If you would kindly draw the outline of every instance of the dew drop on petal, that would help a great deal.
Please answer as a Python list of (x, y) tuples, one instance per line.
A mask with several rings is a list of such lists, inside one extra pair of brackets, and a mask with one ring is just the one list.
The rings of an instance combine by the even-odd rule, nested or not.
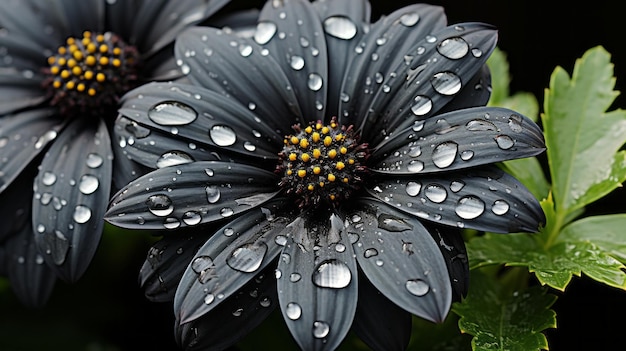
[(400, 21), (401, 24), (408, 27), (411, 27), (417, 24), (420, 18), (418, 13), (412, 12), (411, 13), (407, 13), (401, 16)]
[(79, 191), (84, 194), (86, 195), (94, 193), (98, 188), (99, 187), (99, 183), (98, 178), (92, 175), (83, 175), (80, 180), (79, 183)]
[(148, 207), (148, 210), (153, 214), (160, 217), (164, 217), (169, 215), (173, 212), (174, 208), (171, 199), (167, 196), (163, 194), (156, 194), (158, 195), (153, 195), (148, 198), (145, 203)]
[(86, 164), (89, 168), (94, 169), (99, 167), (102, 165), (104, 160), (103, 157), (99, 155), (94, 153), (91, 153), (87, 155)]
[(474, 196), (466, 196), (459, 199), (459, 200), (455, 209), (456, 214), (460, 217), (464, 219), (473, 219), (481, 215), (484, 211), (485, 206), (484, 202), (480, 199)]
[(500, 135), (496, 136), (495, 140), (499, 148), (505, 150), (509, 149), (513, 147), (515, 142), (512, 138), (506, 135)]
[(262, 21), (257, 24), (256, 30), (254, 36), (254, 41), (259, 44), (263, 45), (267, 43), (272, 39), (275, 34), (277, 30), (277, 26), (273, 23), (268, 21)]
[(420, 279), (410, 279), (412, 280), (407, 280), (405, 284), (406, 289), (412, 294), (416, 296), (423, 296), (429, 292), (430, 288), (429, 286), (424, 280)]
[(277, 235), (274, 240), (277, 245), (281, 246), (285, 246), (287, 243), (287, 237), (283, 235)]
[(204, 256), (199, 256), (195, 258), (192, 262), (191, 267), (194, 272), (199, 274), (213, 267), (214, 265), (213, 259), (209, 256), (203, 255)]
[(221, 193), (219, 187), (215, 185), (210, 185), (205, 188), (207, 196), (207, 201), (210, 203), (214, 203), (218, 202), (221, 196)]
[(156, 167), (161, 168), (193, 162), (195, 160), (191, 156), (186, 153), (179, 151), (169, 151), (162, 154), (156, 162)]
[(414, 102), (415, 102), (411, 107), (411, 111), (414, 115), (418, 116), (422, 116), (425, 115), (431, 111), (433, 106), (432, 100), (425, 96), (419, 95), (414, 98)]
[(225, 207), (220, 210), (220, 215), (223, 217), (229, 217), (233, 215), (234, 213), (234, 212), (231, 208)]
[(502, 200), (497, 200), (493, 203), (492, 208), (492, 212), (497, 215), (502, 215), (506, 214), (509, 210), (510, 206), (509, 205), (506, 201)]
[(240, 54), (244, 57), (247, 57), (251, 55), (253, 51), (253, 50), (252, 46), (248, 45), (241, 45), (239, 46), (239, 50)]
[(153, 106), (148, 112), (148, 118), (159, 125), (168, 126), (177, 126), (184, 125), (194, 122), (198, 115), (193, 108), (186, 104), (175, 101), (166, 101)]
[(209, 177), (213, 177), (214, 175), (214, 170), (209, 168), (207, 168), (206, 170), (205, 168), (205, 172)]
[(391, 232), (400, 232), (414, 229), (413, 227), (402, 219), (385, 213), (379, 215), (377, 219), (379, 228)]
[(209, 130), (209, 135), (211, 139), (216, 145), (221, 146), (229, 146), (233, 145), (236, 141), (236, 133), (229, 127), (221, 125), (215, 125)]
[(409, 196), (417, 196), (419, 193), (421, 189), (421, 184), (418, 182), (410, 181), (412, 182), (408, 182), (406, 186), (406, 191)]
[(49, 186), (53, 185), (56, 182), (57, 178), (55, 174), (47, 171), (43, 173), (41, 180), (41, 181), (44, 185)]
[(233, 250), (225, 262), (233, 269), (238, 271), (250, 273), (256, 271), (260, 267), (267, 252), (268, 248), (265, 243), (261, 242), (262, 243), (246, 243)]
[(497, 127), (491, 122), (484, 120), (480, 119), (477, 119), (467, 122), (466, 126), (467, 130), (472, 131), (496, 131)]
[(425, 188), (424, 193), (427, 198), (433, 202), (438, 203), (444, 202), (447, 197), (447, 192), (442, 186), (434, 184), (430, 184)]
[(290, 64), (291, 68), (295, 70), (301, 70), (303, 67), (304, 69), (305, 62), (303, 58), (300, 56), (294, 55), (291, 57)]
[(461, 81), (460, 77), (455, 74), (451, 72), (440, 72), (435, 74), (431, 80), (431, 84), (435, 90), (439, 93), (443, 95), (453, 95), (457, 93), (461, 90)]
[(357, 29), (356, 25), (350, 18), (343, 16), (332, 16), (325, 19), (323, 23), (324, 29), (328, 34), (337, 38), (347, 40), (351, 39), (355, 37), (357, 33)]
[(291, 282), (295, 283), (301, 280), (301, 274), (297, 273), (291, 273), (289, 278)]
[(346, 264), (336, 259), (329, 259), (320, 263), (315, 270), (312, 278), (315, 285), (326, 288), (343, 288), (349, 285), (352, 275), (350, 270)]
[(180, 222), (179, 220), (175, 218), (169, 217), (164, 220), (163, 226), (167, 229), (175, 229), (179, 227), (180, 227)]
[(207, 294), (204, 298), (204, 302), (206, 305), (210, 305), (215, 299), (215, 296), (212, 294)]
[(307, 84), (309, 88), (313, 91), (318, 91), (322, 88), (323, 82), (322, 77), (318, 74), (314, 73), (310, 73), (308, 77), (308, 81)]
[(471, 150), (465, 150), (460, 153), (460, 156), (462, 160), (467, 161), (473, 158), (474, 154), (475, 153)]
[(289, 319), (294, 320), (296, 320), (300, 318), (302, 314), (302, 310), (300, 306), (297, 303), (291, 302), (287, 304), (285, 311), (285, 313)]
[(327, 323), (320, 321), (315, 321), (313, 324), (313, 335), (314, 337), (319, 339), (324, 338), (328, 335), (330, 331), (330, 327)]
[(517, 133), (521, 133), (523, 131), (522, 122), (522, 118), (521, 116), (516, 114), (512, 114), (509, 118), (508, 124), (512, 131)]
[(424, 163), (420, 161), (416, 160), (413, 160), (409, 162), (407, 166), (407, 170), (410, 172), (421, 172), (424, 168)]
[(77, 205), (74, 211), (73, 218), (76, 223), (84, 223), (88, 222), (91, 217), (91, 209), (83, 205)]
[(252, 152), (256, 150), (256, 146), (252, 143), (248, 141), (247, 140), (244, 144), (244, 148), (248, 151)]
[(433, 163), (439, 168), (445, 168), (450, 166), (454, 162), (458, 149), (458, 144), (454, 142), (449, 141), (440, 144), (434, 149), (432, 155)]
[(185, 224), (190, 226), (199, 224), (201, 221), (201, 214), (195, 211), (188, 211), (183, 214), (183, 215), (182, 219)]
[(413, 158), (418, 157), (421, 155), (422, 151), (421, 150), (421, 145), (411, 146), (408, 152), (408, 155)]
[(460, 59), (464, 57), (468, 54), (469, 50), (469, 46), (463, 38), (459, 37), (454, 37), (452, 38), (445, 39), (440, 42), (437, 47), (437, 51), (442, 55), (448, 58), (453, 60)]
[(466, 184), (462, 181), (456, 181), (456, 180), (451, 182), (450, 189), (452, 192), (456, 193), (463, 189), (463, 188), (465, 185)]
[(374, 248), (369, 248), (364, 251), (364, 257), (366, 258), (370, 258), (378, 255), (378, 251)]

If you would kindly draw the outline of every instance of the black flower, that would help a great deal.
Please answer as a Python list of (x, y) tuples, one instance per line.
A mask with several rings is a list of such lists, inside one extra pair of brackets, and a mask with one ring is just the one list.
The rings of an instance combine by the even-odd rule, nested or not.
[(171, 51), (174, 37), (185, 28), (207, 18), (223, 6), (228, 0), (200, 1), (189, 0), (127, 1), (119, 0), (35, 1), (11, 0), (0, 3), (0, 204), (4, 224), (0, 230), (0, 244), (6, 252), (0, 270), (6, 272), (18, 297), (27, 305), (41, 305), (46, 301), (58, 276), (72, 283), (85, 272), (97, 248), (103, 227), (103, 216), (107, 206), (113, 177), (121, 186), (140, 174), (142, 168), (123, 157), (116, 157), (120, 145), (111, 142), (109, 135), (117, 114), (119, 99), (124, 93), (142, 83), (156, 79), (169, 80), (181, 75)]
[(411, 314), (436, 322), (445, 319), (452, 301), (460, 299), (467, 289), (467, 261), (459, 227), (498, 232), (536, 231), (545, 217), (536, 199), (517, 181), (492, 163), (539, 154), (544, 148), (541, 130), (529, 119), (508, 109), (483, 107), (489, 98), (489, 72), (484, 63), (496, 44), (496, 30), (487, 24), (469, 23), (447, 26), (442, 8), (421, 4), (405, 7), (371, 24), (367, 1), (290, 1), (269, 1), (263, 9), (253, 38), (242, 38), (214, 28), (190, 28), (176, 39), (176, 56), (193, 85), (157, 83), (142, 86), (126, 95), (116, 130), (127, 145), (124, 151), (133, 159), (156, 170), (130, 183), (113, 197), (106, 221), (125, 228), (172, 231), (151, 249), (140, 277), (151, 300), (166, 300), (174, 295), (177, 340), (184, 348), (222, 349), (233, 343), (279, 306), (286, 324), (299, 345), (306, 350), (335, 349), (351, 327), (374, 349), (400, 349), (408, 343)]

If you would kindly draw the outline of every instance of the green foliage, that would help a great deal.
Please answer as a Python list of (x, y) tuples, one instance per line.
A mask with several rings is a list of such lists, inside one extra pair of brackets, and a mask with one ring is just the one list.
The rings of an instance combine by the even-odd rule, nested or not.
[[(470, 293), (466, 300), (453, 306), (453, 310), (461, 316), (459, 326), (461, 330), (474, 336), (472, 343), (474, 350), (526, 350), (547, 349), (548, 345), (541, 330), (556, 326), (554, 314), (549, 308), (557, 297), (547, 294), (544, 287), (530, 287), (511, 295), (511, 287), (534, 285), (531, 273), (541, 285), (564, 291), (574, 276), (584, 275), (601, 283), (621, 289), (626, 289), (626, 214), (611, 214), (582, 217), (586, 207), (620, 187), (626, 179), (626, 151), (620, 150), (626, 141), (626, 113), (620, 109), (608, 111), (617, 95), (610, 54), (600, 46), (589, 50), (577, 61), (571, 76), (561, 67), (557, 67), (552, 74), (549, 87), (546, 91), (541, 119), (547, 148), (546, 155), (551, 183), (547, 180), (540, 162), (534, 158), (505, 162), (501, 167), (521, 180), (540, 201), (547, 218), (546, 226), (537, 234), (520, 233), (507, 235), (489, 233), (473, 236), (467, 243), (470, 266), (473, 270)], [(494, 77), (491, 104), (515, 109), (532, 118), (537, 114), (537, 102), (525, 94), (509, 96), (508, 85), (510, 80), (505, 56), (498, 49), (488, 62)], [(501, 276), (479, 274), (494, 265), (524, 268), (527, 273), (516, 280), (505, 279)]]

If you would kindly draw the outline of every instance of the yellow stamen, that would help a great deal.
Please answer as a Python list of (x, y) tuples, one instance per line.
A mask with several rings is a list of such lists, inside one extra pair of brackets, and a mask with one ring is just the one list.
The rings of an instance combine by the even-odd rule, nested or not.
[(301, 160), (304, 162), (306, 162), (310, 161), (310, 155), (306, 153), (303, 153), (301, 156)]
[(334, 159), (337, 155), (337, 151), (334, 149), (332, 149), (328, 151), (328, 154), (329, 158)]
[(330, 136), (326, 136), (323, 141), (324, 145), (328, 147), (329, 146), (332, 144), (332, 138)]
[(299, 169), (297, 173), (300, 178), (304, 178), (305, 177), (307, 173), (306, 170), (302, 169)]
[(335, 166), (336, 169), (341, 170), (345, 167), (345, 164), (342, 162), (337, 162)]

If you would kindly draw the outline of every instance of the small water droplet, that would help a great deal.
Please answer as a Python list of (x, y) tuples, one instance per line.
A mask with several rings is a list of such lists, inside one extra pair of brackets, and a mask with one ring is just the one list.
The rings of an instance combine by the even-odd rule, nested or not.
[(153, 195), (148, 198), (145, 203), (148, 207), (149, 211), (153, 214), (160, 217), (164, 217), (169, 215), (173, 212), (174, 208), (171, 199), (167, 196), (163, 194), (156, 194), (158, 195)]
[(340, 253), (345, 251), (346, 250), (346, 246), (344, 244), (340, 243), (339, 243), (335, 245), (335, 250)]
[(451, 182), (450, 189), (452, 192), (456, 193), (463, 189), (463, 188), (465, 185), (465, 183), (464, 182), (459, 180), (457, 182), (456, 180)]
[(412, 113), (417, 116), (422, 116), (427, 114), (432, 110), (433, 104), (431, 99), (425, 96), (419, 95), (414, 98), (415, 105), (414, 103), (411, 107), (411, 109)]
[(170, 217), (165, 219), (163, 224), (166, 229), (175, 229), (179, 227), (180, 227), (180, 222), (179, 220), (175, 218)]
[(411, 181), (407, 183), (406, 187), (406, 191), (409, 196), (417, 196), (419, 193), (421, 189), (421, 184), (418, 182)]
[(444, 202), (447, 197), (447, 191), (442, 186), (435, 184), (429, 184), (425, 189), (424, 193), (427, 198), (433, 202), (438, 203)]
[(448, 58), (453, 60), (460, 59), (464, 57), (468, 54), (469, 50), (469, 46), (463, 38), (459, 37), (452, 37), (454, 38), (443, 39), (437, 46), (437, 51), (442, 55)]
[(352, 275), (350, 270), (346, 264), (336, 259), (329, 259), (320, 263), (315, 270), (312, 278), (315, 285), (326, 288), (344, 288), (350, 284)]
[(476, 119), (468, 122), (467, 122), (466, 126), (467, 130), (472, 131), (496, 131), (497, 129), (495, 125), (491, 122), (484, 120), (480, 119)]
[(452, 72), (439, 72), (434, 75), (430, 82), (433, 88), (439, 93), (447, 96), (456, 94), (460, 91), (462, 86), (460, 77)]
[(189, 163), (193, 162), (195, 160), (191, 156), (186, 153), (179, 151), (168, 151), (161, 155), (156, 162), (156, 168), (162, 168), (172, 166)]
[(155, 123), (165, 126), (177, 126), (184, 125), (194, 122), (198, 115), (197, 113), (190, 105), (175, 101), (166, 101), (153, 106), (148, 112), (148, 117)]
[(252, 54), (253, 50), (252, 46), (243, 44), (238, 47), (241, 56), (246, 57), (250, 56)]
[(422, 151), (421, 150), (421, 145), (411, 146), (408, 152), (408, 155), (413, 158), (418, 157), (421, 155)]
[(294, 320), (296, 320), (300, 318), (302, 314), (302, 310), (300, 306), (297, 303), (291, 302), (287, 304), (285, 311), (285, 313), (289, 319)]
[(44, 185), (49, 186), (53, 185), (56, 182), (57, 178), (55, 174), (51, 172), (45, 171), (47, 172), (44, 172), (42, 177), (41, 180)]
[(226, 263), (233, 269), (238, 271), (250, 273), (256, 271), (260, 267), (267, 252), (268, 248), (266, 244), (262, 242), (258, 243), (247, 243), (240, 246), (231, 252), (230, 256), (226, 259)]
[(191, 267), (194, 272), (198, 274), (200, 274), (214, 267), (214, 263), (212, 258), (208, 256), (204, 255), (203, 256), (199, 256), (195, 258), (192, 262)]
[(266, 308), (270, 306), (271, 304), (271, 299), (268, 297), (263, 297), (259, 303), (261, 306)]
[(416, 172), (414, 173), (421, 172), (424, 168), (424, 163), (420, 161), (416, 160), (413, 160), (409, 162), (407, 166), (407, 170), (410, 172)]
[(92, 175), (83, 175), (80, 180), (79, 184), (79, 188), (80, 192), (86, 195), (94, 193), (98, 188), (99, 187), (99, 183), (98, 178)]
[(493, 203), (492, 208), (492, 212), (497, 215), (502, 215), (506, 214), (509, 210), (510, 206), (509, 205), (506, 201), (502, 200), (497, 200)]
[(413, 280), (408, 280), (405, 284), (406, 289), (412, 294), (416, 296), (423, 296), (429, 292), (430, 288), (429, 286), (424, 280), (420, 279), (411, 279)]
[(448, 141), (438, 145), (433, 151), (432, 155), (433, 163), (439, 168), (445, 168), (450, 166), (455, 160), (458, 149), (458, 144), (454, 142)]
[(512, 131), (518, 133), (524, 132), (523, 131), (522, 122), (522, 118), (520, 115), (516, 114), (512, 114), (509, 118), (508, 124)]
[(414, 12), (410, 12), (405, 14), (401, 16), (400, 21), (401, 24), (408, 27), (411, 27), (417, 24), (420, 18), (419, 14)]
[(94, 169), (100, 167), (103, 163), (104, 161), (103, 157), (99, 155), (94, 153), (89, 153), (86, 160), (86, 165), (90, 168)]
[(499, 148), (505, 150), (509, 149), (513, 147), (515, 143), (514, 140), (510, 137), (506, 135), (499, 135), (497, 136), (496, 136), (495, 140)]
[(304, 69), (305, 62), (303, 58), (300, 56), (294, 55), (291, 57), (290, 64), (291, 68), (295, 70), (301, 70), (303, 67)]
[(212, 294), (207, 294), (204, 299), (204, 303), (207, 305), (209, 305), (215, 300), (215, 296)]
[(250, 151), (252, 152), (256, 150), (256, 146), (250, 142), (248, 141), (247, 140), (244, 144), (244, 148), (248, 151)]
[(291, 273), (289, 278), (291, 282), (295, 283), (301, 280), (301, 274), (297, 273)]
[(73, 218), (76, 223), (84, 223), (88, 222), (91, 217), (91, 209), (83, 205), (77, 205), (74, 211)]
[(356, 25), (350, 18), (343, 16), (332, 16), (325, 19), (323, 23), (324, 29), (328, 34), (337, 38), (347, 40), (351, 39), (355, 37), (357, 33), (357, 29)]
[(474, 154), (475, 153), (471, 150), (465, 150), (460, 153), (460, 156), (462, 160), (467, 161), (473, 158)]
[(364, 257), (366, 258), (370, 258), (378, 255), (378, 251), (374, 248), (369, 248), (364, 251)]
[(229, 146), (233, 145), (236, 141), (236, 133), (229, 127), (221, 125), (215, 125), (209, 130), (209, 135), (211, 139), (216, 145), (221, 146)]
[(313, 324), (313, 333), (314, 337), (320, 339), (320, 338), (324, 338), (328, 335), (330, 331), (330, 327), (327, 323), (320, 321), (315, 321)]
[(219, 187), (215, 185), (210, 185), (205, 188), (207, 196), (207, 199), (209, 203), (214, 203), (218, 202), (221, 196), (221, 193)]
[(275, 34), (277, 30), (277, 26), (273, 23), (268, 21), (262, 21), (257, 24), (256, 30), (254, 35), (254, 39), (258, 44), (263, 45), (267, 43), (272, 39)]
[(459, 199), (459, 200), (455, 209), (456, 214), (460, 217), (464, 219), (473, 219), (481, 215), (484, 211), (485, 206), (484, 202), (480, 199), (474, 196), (466, 196)]
[(320, 75), (315, 73), (312, 73), (308, 75), (308, 80), (307, 84), (309, 88), (313, 91), (319, 91), (322, 87), (323, 83), (323, 79)]
[(406, 222), (402, 219), (388, 214), (382, 214), (378, 215), (378, 228), (391, 232), (400, 232), (414, 229), (410, 224)]
[(481, 57), (483, 53), (482, 50), (481, 50), (477, 48), (473, 48), (471, 51), (473, 56), (477, 58)]
[(209, 177), (213, 177), (214, 175), (214, 170), (209, 168), (207, 168), (206, 170), (205, 168), (205, 172)]
[(202, 218), (200, 214), (201, 213), (199, 213), (195, 211), (188, 211), (183, 214), (183, 215), (182, 219), (185, 224), (190, 226), (199, 224), (200, 223)]

